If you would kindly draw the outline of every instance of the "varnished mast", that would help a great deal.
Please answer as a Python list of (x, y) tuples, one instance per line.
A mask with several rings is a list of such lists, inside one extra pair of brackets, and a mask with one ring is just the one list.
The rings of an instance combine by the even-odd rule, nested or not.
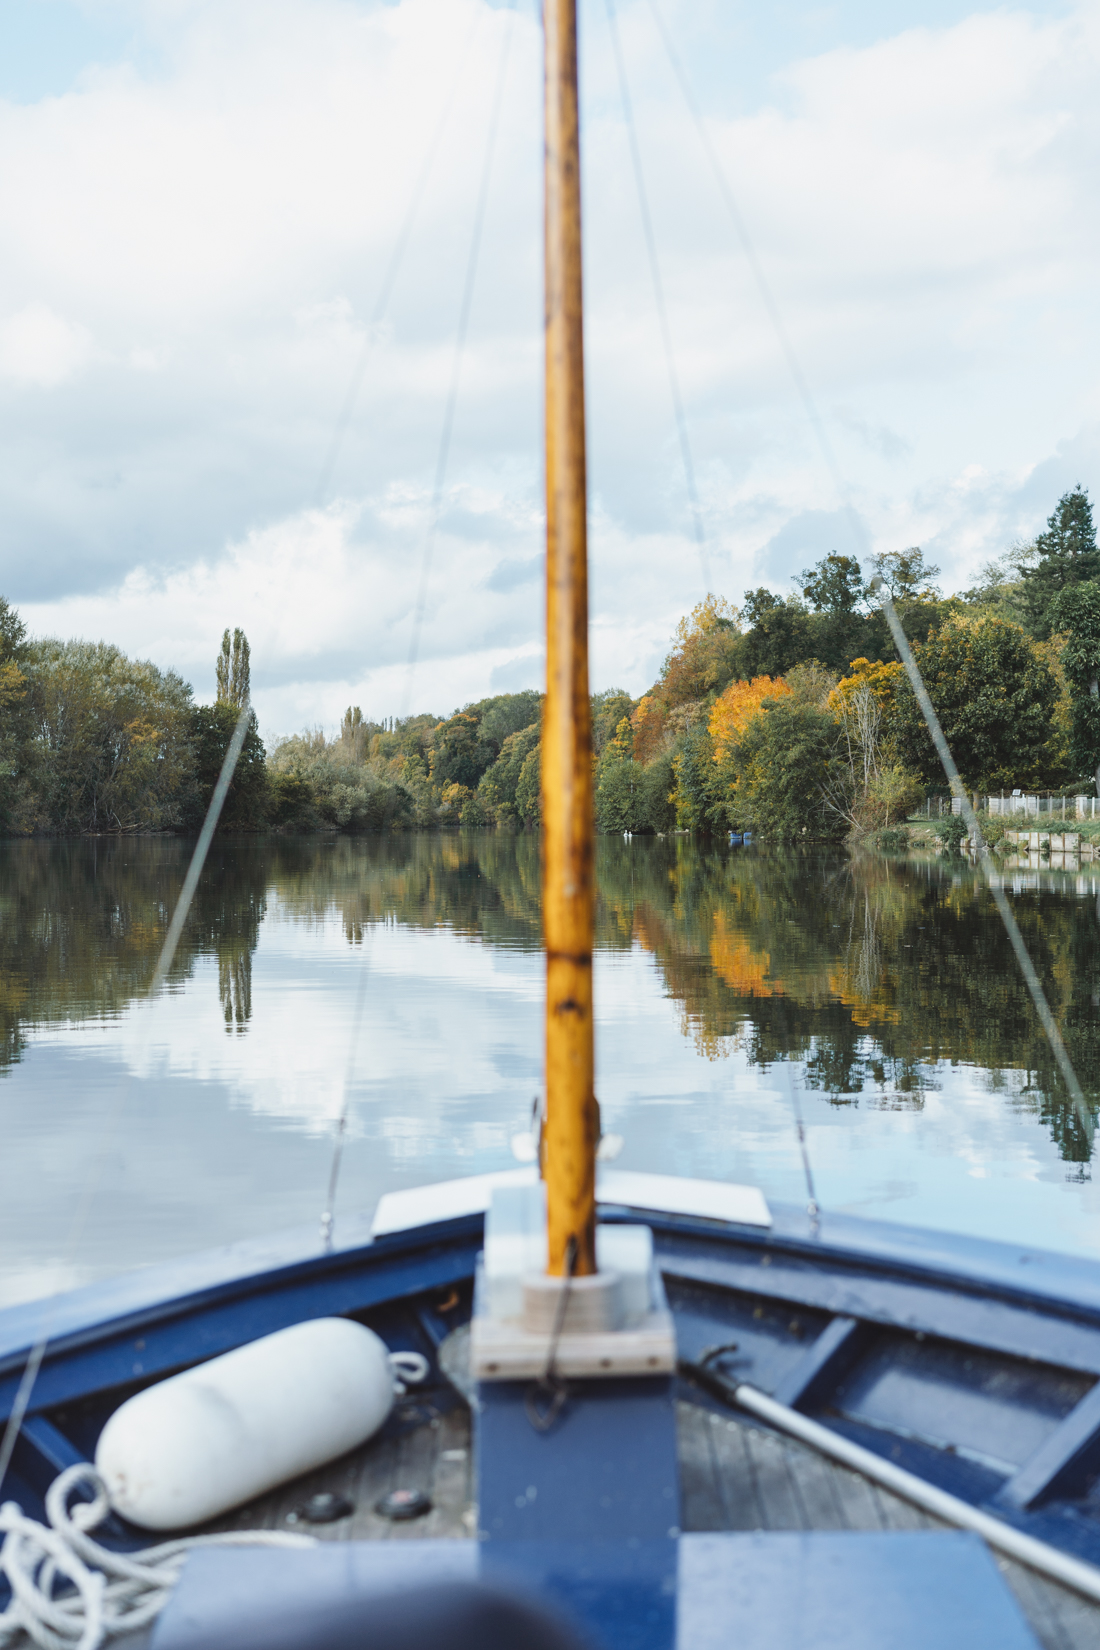
[(588, 657), (586, 490), (576, 0), (545, 0), (545, 417), (547, 524), (547, 689), (542, 732), (542, 827), (544, 918), (547, 975), (545, 1165), (548, 1205), (549, 1272), (559, 1276), (565, 1269), (570, 1237), (577, 1241), (573, 1271), (578, 1276), (595, 1272), (595, 1156), (600, 1128), (594, 1090), (592, 971), (594, 892), (592, 776)]

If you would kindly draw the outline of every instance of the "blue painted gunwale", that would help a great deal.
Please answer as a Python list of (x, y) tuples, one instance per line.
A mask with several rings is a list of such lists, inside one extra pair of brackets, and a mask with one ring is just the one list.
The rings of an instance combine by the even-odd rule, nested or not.
[[(992, 1505), (1002, 1517), (1083, 1556), (1100, 1562), (1100, 1511), (1074, 1500), (1100, 1465), (1100, 1388), (1089, 1390), (1100, 1371), (1100, 1261), (829, 1214), (815, 1235), (803, 1209), (778, 1206), (768, 1231), (688, 1217), (603, 1207), (603, 1219), (645, 1219), (651, 1224), (665, 1280), (711, 1291), (716, 1301), (755, 1299), (816, 1314), (820, 1332), (772, 1390), (809, 1413), (970, 1501)], [(0, 1312), (0, 1419), (8, 1416), (30, 1346), (48, 1328), (51, 1344), (35, 1387), (23, 1454), (34, 1453), (40, 1477), (60, 1469), (74, 1450), (48, 1414), (68, 1404), (130, 1389), (295, 1321), (335, 1313), (367, 1314), (406, 1303), (409, 1321), (392, 1342), (431, 1348), (450, 1327), (423, 1304), (433, 1293), (471, 1282), (484, 1223), (476, 1214), (372, 1239), (366, 1218), (343, 1220), (332, 1249), (322, 1249), (315, 1228), (289, 1232), (117, 1277), (45, 1302), (33, 1302)], [(877, 1333), (943, 1340), (1074, 1375), (1084, 1395), (1016, 1471), (995, 1473), (918, 1438), (898, 1438), (829, 1409), (829, 1391), (857, 1351)]]

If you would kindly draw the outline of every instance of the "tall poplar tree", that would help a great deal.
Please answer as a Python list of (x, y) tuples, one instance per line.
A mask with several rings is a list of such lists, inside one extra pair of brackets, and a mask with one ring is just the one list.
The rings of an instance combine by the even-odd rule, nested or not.
[(250, 700), (250, 649), (245, 633), (239, 628), (234, 629), (231, 639), (228, 627), (224, 633), (216, 667), (217, 701), (241, 709)]

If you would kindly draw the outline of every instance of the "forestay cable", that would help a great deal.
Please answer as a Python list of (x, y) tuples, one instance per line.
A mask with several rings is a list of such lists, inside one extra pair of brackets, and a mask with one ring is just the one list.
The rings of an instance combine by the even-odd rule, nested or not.
[[(242, 707), (215, 786), (200, 834), (145, 997), (148, 1002), (157, 994), (170, 970), (213, 836), (254, 714), (249, 701)], [(53, 1320), (52, 1310), (48, 1306), (43, 1329), (28, 1358), (0, 1444), (0, 1488), (10, 1465), (11, 1458), (50, 1339)], [(81, 1241), (94, 1198), (99, 1186), (108, 1153), (120, 1123), (128, 1092), (127, 1085), (120, 1085), (116, 1102), (101, 1134), (101, 1150), (76, 1205), (64, 1251), (65, 1262), (71, 1261)]]
[(490, 118), (465, 280), (449, 388), (446, 404), (429, 513), (429, 525), (423, 548), (419, 588), (415, 606), (406, 685), (406, 715), (419, 654), (420, 637), (426, 605), (432, 560), (439, 523), (462, 366), (475, 286), (481, 242), (514, 22), (514, 0), (509, 0), (508, 17), (501, 49), (496, 85)]
[(1005, 895), (968, 795), (964, 787), (935, 710), (890, 595), (880, 575), (871, 580), (870, 589), (879, 595), (881, 606), (954, 797), (959, 800), (961, 812), (980, 860), (985, 879), (998, 910), (1056, 1062), (1084, 1132), (1086, 1141), (1092, 1140), (1094, 1121), (1012, 909)]
[(653, 225), (644, 179), (641, 157), (613, 0), (605, 0), (609, 27), (616, 66), (649, 267), (659, 321), (666, 366), (705, 592), (710, 592), (709, 560), (686, 418), (676, 366)]
[(316, 507), (323, 505), (355, 407), (380, 325), (385, 318), (401, 264), (405, 255), (422, 199), (451, 111), (458, 88), (462, 83), (470, 47), (484, 14), (476, 9), (459, 57), (453, 80), (438, 121), (430, 141), (384, 276), (336, 426), (315, 490), (314, 501)]
[(791, 375), (795, 387), (844, 510), (859, 554), (865, 555), (869, 548), (865, 531), (851, 503), (847, 486), (827, 435), (823, 421), (786, 329), (741, 211), (704, 120), (693, 89), (673, 44), (668, 29), (655, 0), (648, 0), (650, 11), (714, 176), (732, 224)]
[[(423, 548), (418, 593), (415, 607), (401, 720), (408, 712), (417, 663), (432, 560), (440, 517), (463, 360), (476, 280), (482, 236), (514, 24), (514, 0), (509, 0), (508, 15), (500, 56), (476, 206), (451, 372), (430, 505), (428, 529)], [(325, 1202), (320, 1221), (321, 1238), (326, 1248), (332, 1248), (336, 1200), (351, 1105), (352, 1080), (359, 1038), (365, 1011), (368, 964), (365, 954), (353, 1015), (348, 1063), (341, 1106), (334, 1128), (333, 1151)]]

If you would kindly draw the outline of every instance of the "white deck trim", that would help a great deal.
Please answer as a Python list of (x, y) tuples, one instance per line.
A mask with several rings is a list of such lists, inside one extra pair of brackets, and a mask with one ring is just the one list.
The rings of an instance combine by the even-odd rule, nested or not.
[[(677, 1213), (742, 1225), (770, 1228), (772, 1219), (766, 1200), (758, 1188), (727, 1183), (599, 1167), (597, 1173), (597, 1197), (599, 1202), (664, 1213)], [(479, 1175), (387, 1193), (379, 1201), (372, 1225), (373, 1238), (487, 1211), (494, 1187), (530, 1185), (537, 1179), (534, 1165), (520, 1168)]]

